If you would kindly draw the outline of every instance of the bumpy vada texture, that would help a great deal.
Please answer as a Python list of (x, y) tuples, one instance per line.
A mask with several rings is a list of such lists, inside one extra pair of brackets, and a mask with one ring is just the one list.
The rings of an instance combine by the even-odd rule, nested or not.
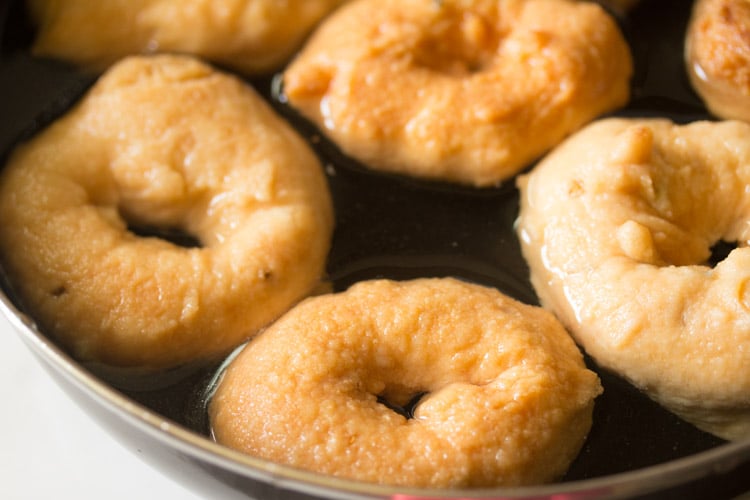
[[(330, 196), (320, 163), (304, 141), (252, 90), (241, 81), (187, 56), (129, 57), (110, 69), (68, 113), (13, 152), (0, 177), (0, 257), (10, 280), (24, 306), (41, 327), (81, 359), (117, 366), (163, 368), (226, 354), (311, 291), (322, 277), (334, 220)], [(159, 237), (140, 235), (136, 228), (175, 230), (198, 239), (198, 246), (182, 246)]]
[[(585, 350), (603, 366), (620, 374), (667, 408), (698, 427), (730, 441), (750, 436), (750, 301), (750, 249), (745, 247), (750, 235), (750, 125), (738, 121), (693, 123), (681, 126), (664, 119), (610, 119), (594, 123), (565, 142), (526, 176), (520, 177), (521, 207), (517, 227), (522, 249), (531, 269), (531, 280), (543, 305), (555, 312)], [(712, 247), (720, 241), (736, 243), (738, 247), (717, 263), (711, 262)]]
[(317, 23), (346, 0), (232, 0), (228, 1), (196, 0), (27, 0), (32, 18), (38, 29), (32, 50), (36, 55), (68, 61), (93, 71), (102, 71), (125, 56), (152, 53), (179, 53), (192, 55), (249, 75), (268, 73), (280, 69), (296, 51)]
[[(229, 365), (210, 403), (211, 424), (216, 441), (252, 455), (307, 470), (372, 483), (437, 488), (535, 484), (560, 478), (578, 453), (590, 428), (594, 399), (602, 391), (597, 375), (585, 367), (580, 351), (558, 321), (546, 310), (516, 302), (497, 290), (448, 278), (426, 278), (409, 281), (372, 280), (358, 283), (344, 292), (313, 297), (304, 301), (251, 341)], [(407, 406), (412, 403), (411, 417), (392, 409)]]
[(374, 170), (482, 187), (498, 184), (520, 171), (568, 135), (596, 117), (625, 105), (629, 98), (632, 64), (630, 50), (613, 18), (595, 3), (563, 0), (480, 0), (476, 1), (386, 0), (358, 0), (348, 3), (326, 19), (283, 74), (283, 94), (290, 104), (337, 144), (343, 152)]
[(685, 58), (689, 77), (692, 85), (710, 111), (719, 118), (750, 121), (750, 37), (750, 3), (743, 0), (697, 0), (694, 5), (685, 40)]

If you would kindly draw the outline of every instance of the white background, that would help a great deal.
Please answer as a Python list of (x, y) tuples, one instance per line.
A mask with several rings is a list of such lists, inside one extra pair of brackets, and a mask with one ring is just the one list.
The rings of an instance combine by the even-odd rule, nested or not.
[(61, 390), (45, 371), (4, 317), (0, 316), (0, 415), (0, 497), (4, 500), (37, 500), (44, 499), (67, 500), (136, 500), (198, 500), (198, 497), (151, 467), (111, 437)]

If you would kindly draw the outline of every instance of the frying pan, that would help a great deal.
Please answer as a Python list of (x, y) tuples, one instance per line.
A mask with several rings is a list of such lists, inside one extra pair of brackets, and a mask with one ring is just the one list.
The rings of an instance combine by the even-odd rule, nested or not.
[[(64, 391), (126, 447), (196, 492), (215, 499), (434, 499), (441, 498), (466, 499), (733, 498), (750, 490), (750, 441), (728, 443), (702, 432), (664, 410), (626, 382), (587, 359), (589, 366), (600, 374), (605, 391), (597, 401), (592, 429), (582, 451), (565, 476), (552, 485), (484, 490), (415, 490), (359, 483), (301, 471), (229, 450), (212, 441), (206, 417), (206, 398), (222, 364), (172, 371), (150, 377), (133, 376), (78, 362), (36, 326), (14, 294), (4, 272), (0, 268), (0, 309), (45, 369)], [(524, 302), (538, 305), (513, 228), (518, 209), (518, 194), (512, 180), (493, 188), (476, 189), (374, 173), (343, 154), (279, 99), (278, 77), (269, 76), (248, 81), (311, 143), (325, 165), (337, 217), (326, 273), (335, 290), (341, 290), (358, 281), (374, 278), (405, 279), (432, 276), (454, 276), (497, 288)], [(33, 57), (28, 50), (34, 34), (21, 2), (0, 3), (0, 157), (4, 158), (14, 145), (30, 137), (71, 106), (95, 79), (61, 62)], [(631, 103), (618, 116), (664, 116), (680, 122), (711, 118), (689, 86), (682, 61), (682, 43), (690, 5), (681, 0), (646, 0), (620, 23), (636, 58)]]

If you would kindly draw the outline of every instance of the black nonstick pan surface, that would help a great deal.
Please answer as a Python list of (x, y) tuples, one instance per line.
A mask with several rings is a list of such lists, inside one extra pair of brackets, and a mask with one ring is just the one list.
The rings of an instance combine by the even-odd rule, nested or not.
[[(504, 498), (606, 498), (632, 496), (663, 498), (732, 498), (750, 489), (750, 442), (728, 444), (689, 425), (658, 406), (626, 382), (588, 362), (601, 376), (605, 391), (597, 401), (591, 433), (581, 453), (561, 482), (550, 486), (512, 490), (445, 492), (406, 492), (330, 480), (239, 457), (212, 443), (206, 419), (204, 395), (220, 364), (143, 379), (106, 373), (78, 363), (33, 326), (3, 278), (3, 310), (13, 318), (22, 337), (57, 381), (79, 402), (129, 447), (136, 447), (152, 462), (213, 498)], [(336, 226), (326, 271), (335, 290), (343, 290), (356, 281), (380, 277), (403, 279), (432, 276), (454, 276), (494, 287), (526, 303), (538, 304), (513, 228), (518, 208), (518, 196), (513, 179), (495, 188), (475, 189), (375, 173), (347, 157), (279, 99), (278, 79), (271, 75), (249, 81), (312, 145), (324, 163), (335, 205)], [(60, 62), (35, 58), (28, 51), (34, 33), (20, 2), (0, 3), (0, 158), (70, 107), (96, 79)], [(691, 2), (677, 0), (645, 0), (620, 22), (633, 51), (636, 65), (630, 105), (616, 114), (624, 116), (664, 116), (680, 122), (711, 118), (688, 84), (682, 57), (682, 43)]]

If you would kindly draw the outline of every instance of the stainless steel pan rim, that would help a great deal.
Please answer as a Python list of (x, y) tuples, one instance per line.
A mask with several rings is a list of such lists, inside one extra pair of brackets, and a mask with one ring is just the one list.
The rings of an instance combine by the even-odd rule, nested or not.
[(85, 370), (65, 353), (38, 331), (33, 321), (13, 304), (4, 292), (0, 297), (0, 309), (28, 347), (49, 367), (87, 394), (90, 398), (107, 411), (116, 415), (128, 425), (180, 453), (246, 478), (288, 490), (335, 499), (371, 499), (375, 498), (410, 499), (497, 499), (505, 498), (534, 499), (556, 499), (623, 498), (651, 493), (731, 470), (750, 459), (750, 440), (730, 443), (694, 455), (638, 470), (602, 477), (534, 487), (491, 489), (447, 490), (406, 489), (355, 482), (303, 471), (246, 455), (222, 446), (205, 437), (171, 422), (163, 417), (126, 397)]

